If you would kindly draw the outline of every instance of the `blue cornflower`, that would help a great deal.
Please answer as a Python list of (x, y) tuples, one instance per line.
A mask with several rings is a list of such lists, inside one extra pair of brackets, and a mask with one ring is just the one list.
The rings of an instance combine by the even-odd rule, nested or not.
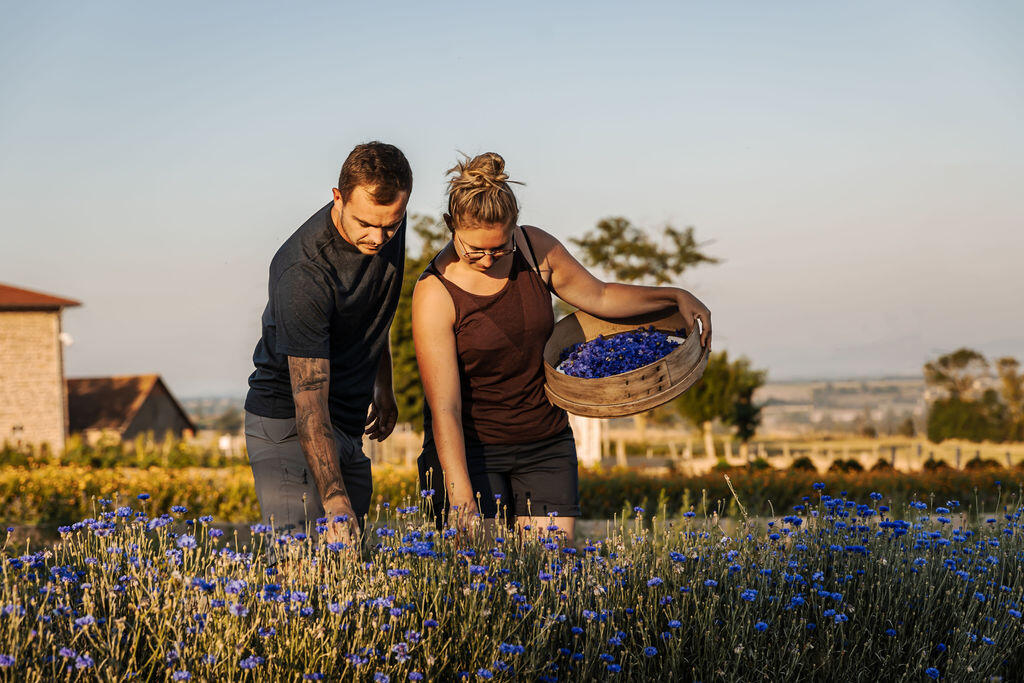
[(254, 655), (240, 661), (239, 666), (243, 669), (252, 669), (264, 663), (266, 661), (262, 656)]
[(73, 650), (67, 647), (63, 647), (57, 652), (61, 657), (68, 658), (73, 658), (77, 656), (77, 653)]
[(180, 670), (172, 673), (172, 680), (178, 681), (191, 679), (191, 674), (186, 670)]
[(146, 493), (139, 493), (136, 499), (144, 501), (149, 499), (150, 498), (150, 494)]
[(673, 629), (678, 628), (681, 626), (681, 622), (678, 620), (671, 620), (668, 622), (668, 626)]
[(480, 668), (476, 672), (479, 677), (485, 679), (489, 679), (493, 678), (493, 673), (488, 669)]
[(8, 667), (14, 665), (16, 660), (13, 656), (6, 654), (0, 654), (0, 667)]
[(375, 683), (389, 683), (390, 679), (388, 675), (382, 672), (378, 671), (379, 672), (375, 672), (373, 679)]
[(925, 670), (926, 675), (933, 679), (937, 679), (940, 677), (940, 673), (938, 669), (934, 667), (930, 667)]
[(896, 630), (892, 628), (888, 628), (890, 629), (886, 629), (885, 634), (886, 635), (890, 637), (895, 637), (897, 634)]
[(433, 628), (438, 626), (439, 622), (431, 618), (427, 618), (429, 619), (424, 620), (423, 625), (424, 628)]
[(767, 623), (763, 621), (757, 621), (754, 626), (757, 631), (761, 632), (765, 631), (768, 627)]
[(186, 548), (188, 549), (195, 548), (197, 544), (195, 538), (191, 535), (185, 534), (176, 539), (176, 545), (180, 548)]
[(312, 672), (303, 674), (303, 680), (323, 680), (325, 677), (323, 673), (319, 672)]
[(410, 681), (420, 681), (424, 679), (424, 675), (421, 672), (415, 671), (410, 672), (408, 677)]
[(76, 658), (75, 663), (76, 668), (81, 669), (94, 667), (94, 662), (90, 655), (86, 653), (81, 655)]
[(648, 657), (652, 657), (658, 654), (658, 650), (652, 646), (648, 646), (643, 649), (643, 654)]
[(741, 598), (746, 601), (753, 601), (757, 598), (758, 591), (754, 589), (745, 589), (741, 594)]
[(816, 482), (811, 485), (814, 490), (821, 491), (825, 489), (825, 485), (824, 482)]
[(258, 635), (265, 638), (271, 636), (276, 635), (276, 629), (273, 627), (261, 627), (258, 631)]
[(707, 587), (715, 587), (719, 584), (716, 580), (712, 579), (708, 579), (704, 581), (704, 585)]
[(647, 587), (652, 587), (659, 586), (663, 584), (663, 580), (658, 577), (652, 577), (647, 583)]
[(237, 617), (246, 617), (249, 613), (249, 609), (245, 606), (239, 603), (232, 603), (230, 606), (228, 611), (233, 615)]

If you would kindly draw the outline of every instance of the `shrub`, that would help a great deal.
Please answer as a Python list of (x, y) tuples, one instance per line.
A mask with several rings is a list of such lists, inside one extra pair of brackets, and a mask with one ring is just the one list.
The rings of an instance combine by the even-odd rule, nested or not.
[(801, 471), (815, 472), (818, 470), (809, 456), (800, 456), (793, 461), (789, 469)]
[(965, 462), (964, 469), (967, 470), (994, 470), (1003, 469), (1003, 466), (997, 460), (989, 459), (984, 459), (979, 456), (977, 456)]
[(893, 468), (890, 462), (885, 459), (881, 458), (876, 461), (876, 463), (871, 467), (871, 471), (892, 471)]
[(860, 472), (864, 470), (864, 467), (856, 460), (851, 458), (845, 460), (841, 459), (837, 459), (830, 465), (829, 470), (831, 472)]
[(924, 470), (929, 471), (946, 470), (951, 469), (948, 463), (943, 460), (938, 460), (933, 457), (930, 457), (924, 461), (923, 466)]
[(769, 470), (773, 469), (772, 465), (770, 464), (768, 460), (764, 458), (759, 457), (751, 461), (748, 465), (748, 469), (757, 471), (758, 470)]

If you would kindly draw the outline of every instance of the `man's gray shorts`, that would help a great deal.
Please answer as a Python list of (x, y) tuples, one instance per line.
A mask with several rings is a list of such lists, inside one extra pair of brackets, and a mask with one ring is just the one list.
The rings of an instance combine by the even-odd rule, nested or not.
[[(245, 438), (263, 522), (279, 531), (299, 531), (306, 532), (314, 527), (317, 519), (325, 515), (316, 485), (298, 438), (295, 418), (282, 419), (259, 416), (245, 411)], [(370, 506), (372, 487), (370, 459), (362, 452), (361, 439), (344, 433), (334, 428), (334, 441), (344, 484), (361, 526)]]

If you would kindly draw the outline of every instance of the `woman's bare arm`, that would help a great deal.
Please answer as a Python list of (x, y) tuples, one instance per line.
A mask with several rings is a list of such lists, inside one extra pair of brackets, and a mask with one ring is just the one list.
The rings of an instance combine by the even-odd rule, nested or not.
[(433, 423), (433, 437), (443, 471), (448, 502), (465, 512), (476, 512), (476, 505), (466, 460), (461, 413), (461, 393), (454, 328), (455, 310), (450, 295), (436, 277), (427, 275), (420, 279), (414, 290), (412, 304), (412, 322), (415, 351), (426, 398), (429, 404)]

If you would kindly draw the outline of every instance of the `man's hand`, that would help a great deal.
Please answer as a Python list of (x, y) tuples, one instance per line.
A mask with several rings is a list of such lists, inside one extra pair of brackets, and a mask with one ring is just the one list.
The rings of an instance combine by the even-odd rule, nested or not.
[(393, 390), (389, 387), (381, 387), (375, 386), (373, 398), (368, 410), (365, 430), (365, 434), (372, 440), (382, 441), (390, 435), (395, 427), (398, 415), (397, 402)]
[[(329, 543), (340, 542), (345, 544), (352, 549), (356, 548), (360, 538), (360, 531), (357, 519), (349, 497), (344, 494), (340, 494), (323, 501), (328, 530), (321, 537), (324, 542)], [(342, 517), (342, 521), (335, 521), (337, 517)]]
[[(679, 290), (677, 297), (677, 306), (681, 314), (690, 324), (690, 335), (696, 330), (701, 329), (700, 339), (702, 347), (707, 348), (710, 344), (712, 333), (710, 310), (698, 299), (684, 290)], [(698, 327), (697, 319), (699, 318), (702, 328)]]

